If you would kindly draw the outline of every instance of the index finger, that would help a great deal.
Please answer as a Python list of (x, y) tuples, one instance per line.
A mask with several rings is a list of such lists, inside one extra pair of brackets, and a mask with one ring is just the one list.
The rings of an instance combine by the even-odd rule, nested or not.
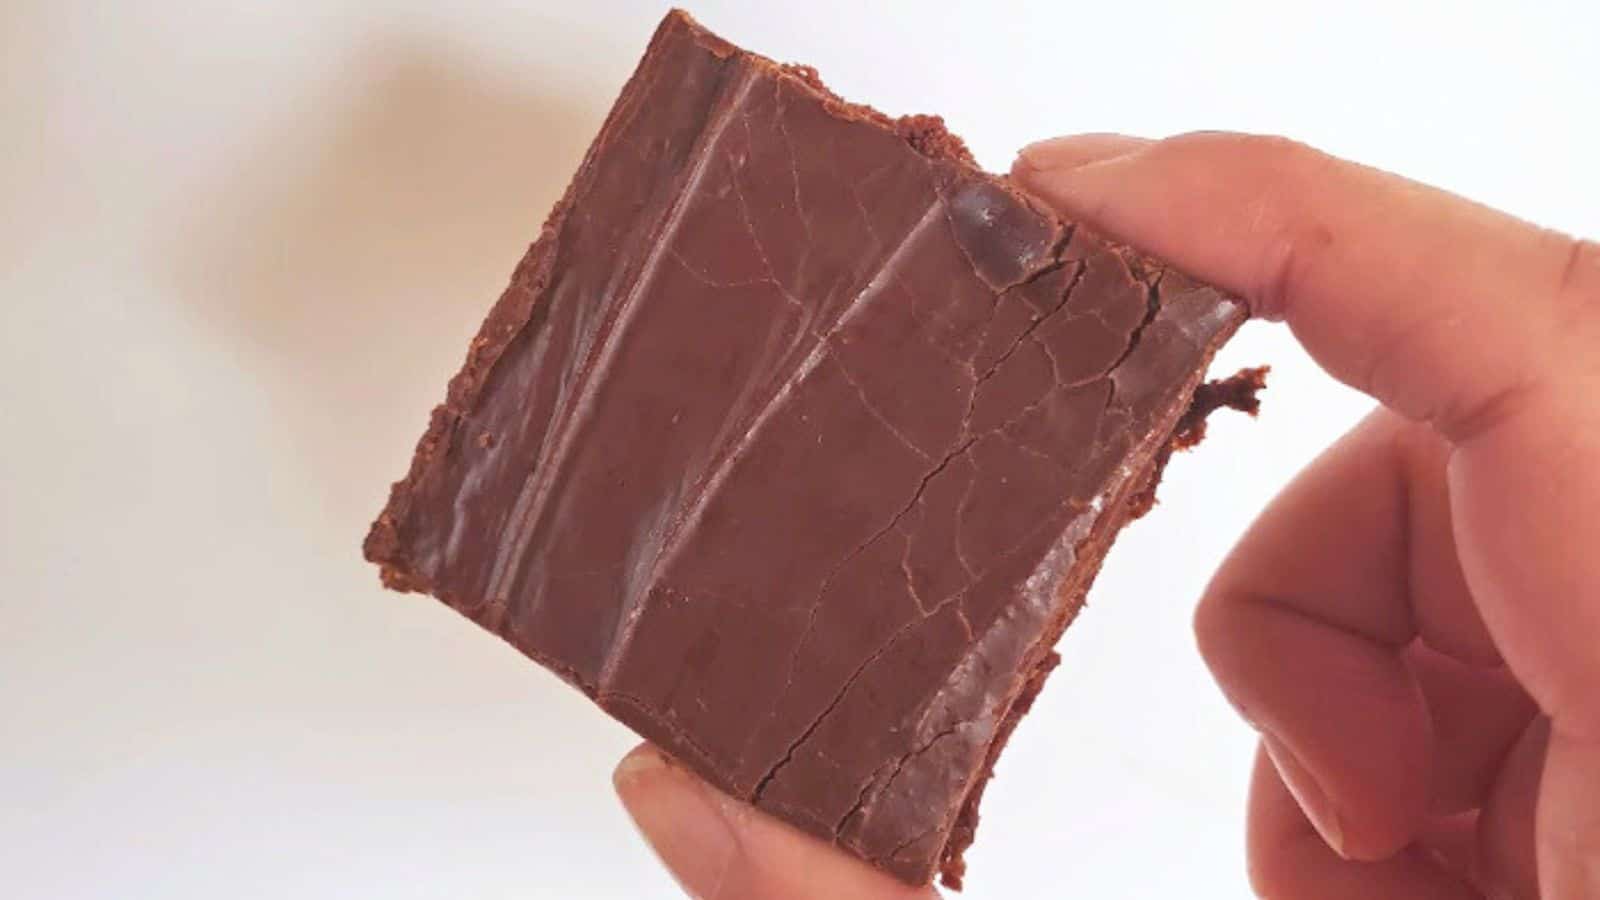
[(1600, 248), (1408, 180), (1331, 157), (1282, 138), (1204, 132), (1121, 148), (1095, 137), (1113, 155), (1086, 162), (1071, 138), (1034, 145), (1017, 160), (1012, 175), (1023, 187), (1106, 232), (1245, 297), (1256, 316), (1285, 319), (1312, 356), (1329, 372), (1409, 419), (1431, 423), (1450, 441), (1451, 516), (1464, 573), (1499, 650), (1544, 709), (1566, 730), (1600, 741), (1600, 661), (1592, 636), (1600, 632), (1600, 565), (1593, 514), (1600, 501), (1600, 363)]
[[(1199, 132), (1143, 145), (1111, 158), (1084, 162), (1073, 137), (1025, 149), (1012, 173), (1021, 184), (1074, 214), (1194, 275), (1240, 293), (1259, 317), (1286, 320), (1313, 356), (1331, 373), (1413, 420), (1434, 422), (1446, 436), (1462, 441), (1500, 417), (1527, 392), (1542, 391), (1561, 368), (1600, 372), (1593, 349), (1599, 330), (1600, 248), (1394, 175), (1347, 162), (1279, 137)], [(1563, 359), (1561, 351), (1585, 344), (1591, 350)]]

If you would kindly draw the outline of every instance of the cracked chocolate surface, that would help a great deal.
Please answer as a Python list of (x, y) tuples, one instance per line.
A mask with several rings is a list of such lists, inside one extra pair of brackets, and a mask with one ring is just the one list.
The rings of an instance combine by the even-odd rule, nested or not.
[(714, 784), (915, 883), (952, 864), (951, 832), (986, 774), (1015, 702), (1032, 694), (1104, 551), (1173, 435), (1212, 353), (1245, 317), (1237, 302), (1045, 213), (1004, 181), (976, 170), (957, 141), (925, 117), (896, 123), (828, 95), (812, 73), (741, 52), (674, 12), (663, 23), (574, 181), (488, 319), (365, 545), (391, 587), (432, 593), (553, 670)]

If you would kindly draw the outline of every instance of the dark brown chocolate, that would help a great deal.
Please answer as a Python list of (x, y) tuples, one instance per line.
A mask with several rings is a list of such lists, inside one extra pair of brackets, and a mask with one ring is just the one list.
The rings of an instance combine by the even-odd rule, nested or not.
[(432, 593), (557, 673), (715, 785), (915, 883), (941, 870), (956, 884), (993, 757), (1055, 660), (1051, 647), (1078, 608), (1108, 544), (1155, 476), (1212, 354), (1246, 316), (1240, 303), (1054, 217), (999, 178), (978, 171), (960, 142), (927, 116), (894, 121), (830, 95), (811, 72), (742, 52), (674, 12), (661, 25), (570, 187), (494, 308), (364, 547), (390, 587)]

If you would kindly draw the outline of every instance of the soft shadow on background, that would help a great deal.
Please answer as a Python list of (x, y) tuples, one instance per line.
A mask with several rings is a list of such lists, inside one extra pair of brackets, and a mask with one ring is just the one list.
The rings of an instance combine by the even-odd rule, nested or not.
[(269, 416), (293, 432), (305, 478), (314, 479), (327, 503), (318, 515), (342, 525), (352, 555), (388, 484), (400, 474), (432, 404), (442, 399), (445, 381), (464, 357), (468, 341), (571, 176), (605, 112), (605, 98), (546, 95), (415, 40), (391, 39), (356, 54), (336, 98), (316, 104), (317, 118), (288, 121), (209, 195), (196, 198), (194, 218), (171, 243), (172, 263), (181, 293), (212, 333), (238, 350), (238, 364), (260, 374)]
[[(552, 90), (455, 55), (440, 42), (392, 36), (357, 46), (340, 70), (229, 158), (237, 163), (200, 183), (153, 253), (194, 338), (218, 356), (232, 386), (215, 394), (238, 409), (209, 409), (176, 439), (246, 421), (264, 432), (256, 449), (237, 434), (219, 436), (214, 453), (234, 458), (220, 492), (227, 517), (197, 527), (225, 533), (238, 561), (208, 586), (207, 610), (189, 616), (228, 659), (197, 676), (152, 730), (148, 765), (112, 767), (111, 802), (137, 809), (164, 790), (179, 798), (158, 847), (200, 846), (221, 858), (174, 874), (173, 896), (225, 870), (252, 872), (262, 893), (281, 896), (362, 881), (484, 896), (496, 861), (584, 851), (576, 838), (599, 828), (622, 831), (622, 813), (605, 800), (607, 761), (619, 757), (628, 739), (573, 690), (432, 600), (378, 591), (376, 570), (361, 559), (360, 543), (486, 313), (575, 170), (611, 99)], [(541, 839), (540, 804), (566, 805), (589, 804), (571, 817), (571, 837)], [(542, 739), (546, 718), (578, 722), (558, 740)], [(216, 829), (203, 824), (231, 808), (251, 813)], [(134, 860), (116, 865), (143, 874), (148, 866)], [(316, 821), (302, 828), (299, 809)]]

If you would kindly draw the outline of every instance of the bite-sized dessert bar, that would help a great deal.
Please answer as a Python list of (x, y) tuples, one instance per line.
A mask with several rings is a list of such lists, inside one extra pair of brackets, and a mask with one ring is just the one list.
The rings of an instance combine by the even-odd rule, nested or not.
[[(1051, 647), (1074, 616), (1115, 532), (1145, 507), (1168, 452), (1198, 428), (1190, 407), (1210, 357), (1247, 315), (1239, 302), (1062, 220), (974, 162), (936, 118), (891, 119), (833, 96), (808, 68), (785, 67), (733, 47), (675, 11), (664, 20), (564, 196), (486, 321), (364, 546), (390, 587), (434, 595), (552, 670), (710, 782), (909, 881), (958, 883), (993, 760), (1057, 659)], [(1224, 398), (1251, 406), (1251, 384)]]

